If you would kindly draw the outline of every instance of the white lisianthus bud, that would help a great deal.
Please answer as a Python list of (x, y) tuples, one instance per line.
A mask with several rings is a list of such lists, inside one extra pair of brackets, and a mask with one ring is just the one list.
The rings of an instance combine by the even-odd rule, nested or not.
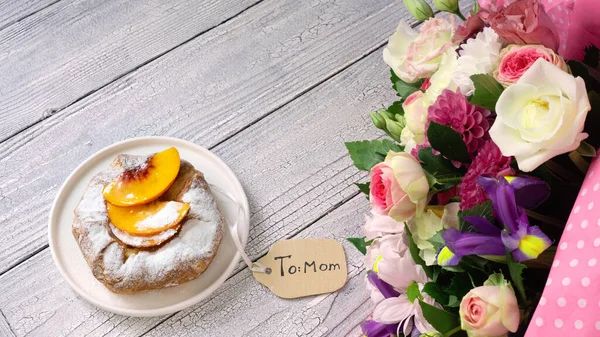
[(452, 13), (455, 13), (459, 11), (459, 9), (458, 0), (433, 0), (434, 5), (441, 11)]
[(429, 18), (433, 17), (433, 11), (431, 7), (423, 0), (403, 0), (403, 2), (408, 11), (419, 21), (424, 21)]

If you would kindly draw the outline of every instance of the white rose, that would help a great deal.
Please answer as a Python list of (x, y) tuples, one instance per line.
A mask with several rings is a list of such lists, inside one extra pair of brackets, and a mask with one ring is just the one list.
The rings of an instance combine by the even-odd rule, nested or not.
[(419, 33), (412, 29), (405, 21), (401, 21), (396, 30), (389, 39), (388, 43), (383, 52), (383, 57), (386, 64), (391, 67), (394, 72), (399, 78), (408, 83), (413, 83), (421, 79), (430, 77), (438, 68), (442, 58), (442, 54), (447, 50), (453, 48), (452, 39), (455, 30), (454, 23), (438, 18), (431, 18), (422, 25)]
[(434, 73), (430, 79), (430, 86), (425, 93), (425, 104), (428, 106), (433, 105), (443, 90), (448, 89), (454, 91), (459, 87), (452, 79), (453, 70), (458, 66), (457, 55), (455, 51), (452, 49), (447, 51), (443, 54), (439, 69)]
[(532, 171), (545, 162), (555, 156), (575, 150), (588, 135), (582, 132), (588, 112), (591, 108), (587, 94), (585, 83), (581, 77), (575, 78), (544, 59), (538, 59), (521, 77), (516, 83), (506, 89), (501, 95), (496, 104), (497, 117), (489, 132), (492, 139), (498, 146), (504, 156), (514, 156), (521, 170), (527, 172)]
[(434, 248), (433, 244), (428, 241), (438, 232), (445, 229), (458, 227), (458, 219), (459, 203), (451, 203), (445, 206), (430, 206), (428, 210), (419, 216), (415, 216), (407, 223), (415, 243), (420, 250), (419, 255), (425, 261), (426, 265), (432, 265), (436, 264), (436, 258), (437, 252)]

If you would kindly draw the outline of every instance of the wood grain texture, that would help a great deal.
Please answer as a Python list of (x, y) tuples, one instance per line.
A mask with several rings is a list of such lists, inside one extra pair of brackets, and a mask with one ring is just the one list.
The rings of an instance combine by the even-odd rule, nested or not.
[(18, 1), (10, 0), (0, 0), (0, 31), (14, 23), (49, 7), (61, 0), (22, 0)]
[(92, 0), (88, 1), (72, 0), (63, 0), (0, 31), (0, 73), (2, 77), (0, 84), (0, 140), (5, 139), (36, 122), (58, 112), (70, 103), (112, 81), (119, 76), (135, 68), (243, 11), (261, 0), (180, 0), (176, 1), (146, 0), (131, 1), (127, 0)]
[[(288, 1), (263, 2), (235, 19), (190, 42), (74, 104), (64, 111), (45, 120), (0, 144), (0, 211), (0, 273), (42, 249), (46, 244), (47, 213), (58, 189), (69, 173), (83, 160), (100, 149), (117, 141), (136, 136), (165, 135), (190, 140), (206, 147), (211, 147), (252, 124), (358, 59), (384, 41), (403, 14), (401, 5), (387, 0), (332, 0), (308, 2)], [(364, 66), (360, 80), (346, 73), (317, 98), (305, 99), (298, 105), (267, 128), (252, 128), (245, 137), (254, 137), (251, 143), (245, 138), (216, 150), (232, 166), (248, 189), (256, 214), (252, 217), (256, 224), (251, 235), (266, 246), (274, 241), (263, 231), (273, 225), (283, 227), (299, 218), (314, 219), (349, 195), (358, 173), (347, 164), (342, 139), (368, 138), (375, 131), (370, 127), (366, 112), (390, 102), (394, 97), (386, 83), (388, 75), (379, 51)], [(266, 138), (269, 142), (249, 157), (249, 151)], [(330, 119), (315, 118), (317, 113)]]
[(94, 307), (76, 296), (55, 268), (46, 268), (52, 263), (50, 253), (46, 250), (0, 277), (0, 305), (17, 336), (92, 336), (96, 337), (139, 336), (147, 332), (144, 336), (314, 336), (343, 336), (329, 333), (339, 331), (339, 327), (356, 326), (372, 310), (364, 284), (363, 256), (343, 238), (361, 235), (360, 227), (363, 221), (363, 214), (368, 211), (368, 203), (363, 196), (357, 196), (300, 233), (297, 237), (309, 237), (330, 238), (338, 240), (343, 244), (347, 255), (349, 276), (346, 286), (336, 293), (295, 300), (286, 300), (278, 298), (252, 278), (250, 271), (245, 269), (232, 277), (206, 300), (177, 314), (163, 322), (164, 317), (148, 318), (134, 318), (115, 315)]
[(0, 336), (9, 337), (15, 337), (15, 335), (9, 325), (4, 315), (0, 309)]

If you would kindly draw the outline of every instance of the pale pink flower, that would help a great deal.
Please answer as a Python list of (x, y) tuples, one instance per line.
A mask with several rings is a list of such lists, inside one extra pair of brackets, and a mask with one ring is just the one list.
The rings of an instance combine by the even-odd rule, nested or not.
[(389, 216), (398, 221), (406, 221), (415, 214), (422, 212), (427, 203), (429, 188), (425, 174), (419, 162), (409, 154), (404, 152), (398, 153), (390, 151), (387, 156), (384, 162), (377, 164), (371, 169), (370, 198), (371, 205), (373, 210), (380, 214)]
[(501, 84), (506, 87), (518, 81), (523, 74), (534, 64), (537, 59), (542, 58), (566, 72), (569, 70), (563, 58), (552, 51), (552, 50), (541, 45), (509, 45), (500, 52), (498, 68), (493, 73), (494, 78)]
[(516, 332), (519, 326), (520, 316), (518, 304), (514, 292), (507, 284), (497, 286), (487, 285), (472, 289), (468, 294), (464, 296), (461, 302), (460, 308), (461, 328), (466, 331), (470, 337), (480, 337), (503, 336), (509, 331)]

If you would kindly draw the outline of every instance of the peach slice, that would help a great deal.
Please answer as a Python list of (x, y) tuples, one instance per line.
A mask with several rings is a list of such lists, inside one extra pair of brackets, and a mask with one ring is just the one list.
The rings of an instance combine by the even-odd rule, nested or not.
[(180, 158), (178, 150), (173, 147), (150, 156), (146, 162), (132, 169), (128, 169), (103, 188), (103, 197), (110, 203), (116, 206), (131, 206), (149, 203), (156, 199), (166, 191), (174, 181), (178, 174), (180, 166)]
[(173, 201), (157, 201), (152, 203), (128, 207), (120, 207), (107, 203), (107, 213), (112, 224), (117, 228), (132, 235), (143, 236), (151, 236), (177, 226), (189, 212), (190, 204)]

